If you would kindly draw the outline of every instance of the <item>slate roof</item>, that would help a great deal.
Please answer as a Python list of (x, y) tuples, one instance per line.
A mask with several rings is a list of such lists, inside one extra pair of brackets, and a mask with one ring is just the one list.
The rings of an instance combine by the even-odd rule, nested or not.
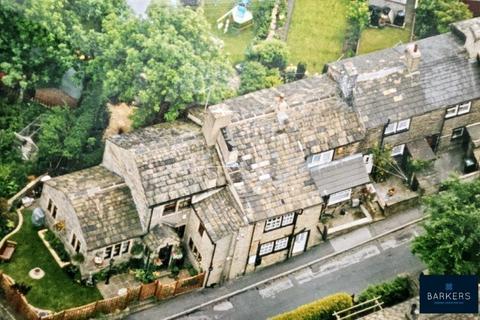
[(384, 125), (389, 117), (391, 121), (396, 121), (422, 114), (451, 105), (474, 99), (480, 97), (480, 69), (475, 61), (469, 60), (461, 40), (451, 33), (447, 33), (417, 41), (421, 56), (418, 72), (408, 73), (405, 62), (405, 45), (347, 59), (330, 64), (328, 72), (338, 83), (347, 97), (352, 92), (352, 103), (360, 118), (367, 128), (371, 128)]
[[(364, 130), (355, 113), (348, 105), (338, 98), (335, 83), (325, 76), (317, 76), (268, 90), (262, 90), (226, 101), (220, 105), (234, 112), (232, 123), (223, 131), (239, 155), (237, 164), (227, 169), (244, 211), (250, 220), (257, 221), (321, 203), (321, 196), (312, 179), (305, 160), (309, 155), (361, 140), (364, 136)], [(284, 96), (283, 111), (278, 113), (280, 95)], [(282, 123), (281, 119), (286, 119), (286, 123)]]
[(78, 218), (88, 249), (91, 250), (113, 244), (142, 235), (143, 232), (138, 214), (129, 189), (122, 178), (101, 166), (97, 166), (50, 179), (46, 184), (64, 193), (71, 204)]
[(368, 183), (370, 180), (364, 163), (362, 154), (357, 154), (334, 161), (323, 165), (315, 166), (310, 169), (315, 184), (322, 194), (326, 194), (330, 195), (334, 193)]
[(207, 147), (200, 127), (192, 123), (178, 121), (174, 123), (164, 123), (125, 134), (114, 136), (108, 139), (115, 144), (131, 152), (135, 160), (147, 201), (150, 206), (193, 194), (212, 188), (221, 186), (225, 184), (225, 179), (220, 161), (215, 149)]
[(180, 245), (180, 239), (178, 235), (171, 227), (164, 225), (155, 225), (150, 231), (144, 238), (143, 241), (150, 251), (155, 252), (160, 248), (169, 245)]
[(233, 198), (228, 189), (225, 188), (220, 191), (205, 199), (197, 203), (193, 204), (193, 206), (211, 239), (215, 242), (232, 233), (238, 231), (240, 227), (248, 224), (248, 222), (242, 215)]

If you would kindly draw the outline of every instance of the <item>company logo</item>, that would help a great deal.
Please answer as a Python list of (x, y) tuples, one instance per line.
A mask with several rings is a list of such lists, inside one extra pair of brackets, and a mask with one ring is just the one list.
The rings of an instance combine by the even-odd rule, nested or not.
[(478, 280), (476, 276), (443, 276), (435, 275), (423, 276), (420, 277), (420, 313), (478, 313)]

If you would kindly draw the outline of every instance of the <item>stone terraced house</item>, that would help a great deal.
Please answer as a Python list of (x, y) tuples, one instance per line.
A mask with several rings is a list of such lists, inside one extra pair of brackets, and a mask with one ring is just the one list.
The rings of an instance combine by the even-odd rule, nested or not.
[[(454, 24), (451, 33), (329, 64), (325, 74), (230, 99), (206, 109), (191, 109), (186, 120), (157, 125), (107, 139), (102, 165), (54, 178), (45, 183), (40, 204), (47, 213), (47, 223), (60, 237), (70, 252), (82, 252), (86, 258), (81, 273), (96, 272), (108, 264), (108, 260), (126, 261), (134, 242), (141, 242), (167, 266), (173, 250), (182, 244), (194, 266), (208, 273), (204, 285), (213, 285), (292, 257), (321, 242), (325, 231), (318, 226), (321, 215), (327, 208), (334, 211), (347, 203), (357, 206), (362, 193), (371, 188), (372, 158), (368, 150), (375, 145), (391, 145), (393, 157), (401, 157), (406, 153), (421, 159), (433, 159), (438, 154), (464, 145), (478, 163), (480, 132), (480, 68), (478, 60), (480, 49), (480, 18)], [(103, 259), (103, 264), (94, 263), (95, 257)], [(57, 231), (59, 222), (63, 228)]]

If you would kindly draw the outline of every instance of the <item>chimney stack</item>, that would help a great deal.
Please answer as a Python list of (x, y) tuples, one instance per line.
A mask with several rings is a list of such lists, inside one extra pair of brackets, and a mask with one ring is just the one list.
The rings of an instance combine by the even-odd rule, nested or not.
[(221, 104), (215, 105), (208, 108), (204, 123), (202, 127), (202, 131), (208, 146), (214, 146), (221, 129), (226, 127), (230, 124), (233, 115), (232, 111), (228, 110), (228, 106)]
[(407, 68), (410, 73), (417, 71), (419, 67), (421, 60), (421, 53), (419, 49), (417, 44), (409, 44), (406, 49), (405, 51), (406, 57), (406, 62)]

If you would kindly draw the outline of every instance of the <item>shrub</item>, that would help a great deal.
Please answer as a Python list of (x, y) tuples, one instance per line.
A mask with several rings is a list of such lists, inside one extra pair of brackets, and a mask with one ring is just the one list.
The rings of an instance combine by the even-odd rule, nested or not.
[(139, 242), (135, 242), (132, 247), (131, 252), (132, 255), (140, 255), (142, 252), (143, 254), (144, 246)]
[(48, 230), (45, 234), (45, 238), (49, 243), (50, 245), (60, 258), (63, 262), (67, 262), (71, 259), (63, 244), (59, 238), (52, 232), (52, 231)]
[(81, 278), (80, 269), (76, 266), (71, 264), (66, 266), (63, 269), (66, 274), (72, 279), (77, 280), (79, 281)]
[(31, 286), (27, 284), (22, 282), (18, 282), (11, 285), (11, 287), (23, 295), (25, 295), (30, 291), (32, 287)]
[(258, 1), (254, 2), (253, 7), (253, 19), (255, 22), (254, 27), (254, 31), (256, 38), (261, 39), (265, 39), (268, 34), (271, 21), (272, 11), (276, 0), (265, 0), (263, 1)]
[(279, 73), (277, 69), (268, 69), (261, 64), (254, 61), (250, 61), (245, 63), (240, 77), (241, 83), (239, 90), (240, 94), (245, 94), (254, 91), (270, 87), (283, 83)]
[(332, 315), (334, 311), (339, 311), (351, 307), (353, 304), (352, 299), (350, 295), (346, 293), (338, 293), (326, 297), (305, 305), (301, 306), (294, 310), (276, 316), (270, 319), (273, 320), (296, 320), (300, 319), (305, 320), (326, 320), (335, 319)]
[(387, 307), (400, 303), (408, 299), (414, 295), (411, 288), (411, 282), (409, 278), (404, 276), (400, 276), (391, 281), (371, 286), (370, 286), (358, 296), (358, 303), (363, 302), (374, 298), (380, 296), (382, 301), (384, 302), (384, 306)]
[(190, 275), (191, 276), (195, 276), (199, 273), (198, 272), (195, 268), (195, 266), (194, 268), (190, 263), (186, 265), (186, 267)]
[(139, 269), (135, 270), (135, 279), (142, 282), (142, 283), (147, 284), (152, 282), (155, 281), (155, 277), (152, 272), (153, 271), (148, 270), (146, 271), (142, 269)]
[(83, 254), (81, 253), (76, 253), (72, 258), (73, 261), (77, 263), (82, 264), (85, 260), (85, 258)]
[(280, 40), (273, 39), (260, 42), (254, 45), (247, 51), (246, 55), (248, 60), (261, 62), (260, 63), (268, 68), (276, 68), (280, 70), (284, 70), (287, 65), (288, 58), (289, 54), (288, 49), (286, 43)]

